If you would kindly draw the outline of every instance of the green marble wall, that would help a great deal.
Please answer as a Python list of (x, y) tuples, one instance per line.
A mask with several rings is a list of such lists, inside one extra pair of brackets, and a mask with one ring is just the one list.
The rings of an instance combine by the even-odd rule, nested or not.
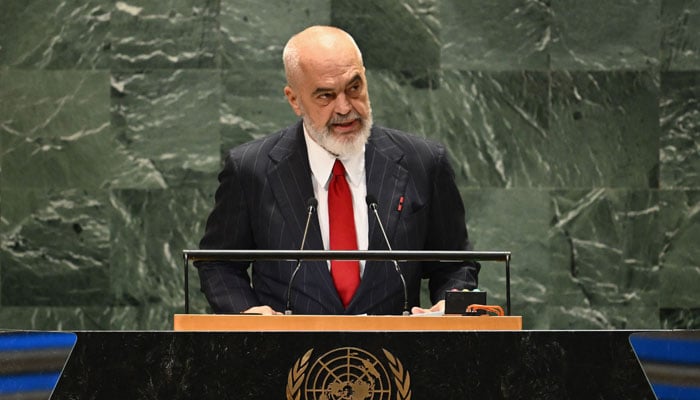
[[(438, 139), (449, 145), (467, 208), (470, 232), (478, 250), (513, 251), (513, 311), (523, 315), (526, 329), (700, 328), (700, 106), (700, 2), (677, 0), (353, 0), (179, 0), (83, 1), (1, 0), (0, 11), (0, 329), (167, 329), (183, 304), (181, 250), (196, 247), (212, 203), (222, 151), (290, 124), (295, 118), (284, 98), (280, 52), (289, 35), (311, 24), (334, 24), (350, 31), (364, 50), (376, 122)], [(502, 264), (485, 264), (481, 283), (495, 303), (503, 301)], [(207, 310), (194, 279), (191, 290), (194, 311)]]

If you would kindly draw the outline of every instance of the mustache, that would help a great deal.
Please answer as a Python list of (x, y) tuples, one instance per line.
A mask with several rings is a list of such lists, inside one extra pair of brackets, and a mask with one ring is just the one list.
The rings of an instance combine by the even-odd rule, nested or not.
[(329, 121), (329, 125), (338, 124), (342, 124), (354, 121), (354, 120), (358, 119), (362, 120), (362, 118), (359, 113), (355, 112), (357, 111), (353, 111), (347, 115), (343, 116), (335, 116)]

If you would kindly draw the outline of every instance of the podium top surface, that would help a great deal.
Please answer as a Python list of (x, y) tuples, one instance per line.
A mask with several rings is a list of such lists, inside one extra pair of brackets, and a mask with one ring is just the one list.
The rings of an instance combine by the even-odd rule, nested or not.
[(463, 316), (455, 315), (433, 316), (344, 316), (332, 315), (328, 316), (310, 315), (281, 315), (267, 316), (250, 314), (221, 315), (199, 314), (174, 314), (174, 331), (278, 331), (304, 332), (323, 331), (459, 331), (482, 330), (522, 330), (522, 316)]

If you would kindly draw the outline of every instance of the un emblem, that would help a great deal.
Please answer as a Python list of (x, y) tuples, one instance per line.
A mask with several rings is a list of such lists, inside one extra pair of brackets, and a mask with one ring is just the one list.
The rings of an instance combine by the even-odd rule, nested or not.
[(320, 356), (311, 363), (311, 357), (313, 349), (308, 350), (301, 358), (297, 360), (289, 372), (286, 390), (287, 400), (407, 400), (411, 400), (410, 381), (410, 376), (399, 360), (384, 348), (385, 364), (374, 355), (362, 349), (354, 347), (335, 348)]

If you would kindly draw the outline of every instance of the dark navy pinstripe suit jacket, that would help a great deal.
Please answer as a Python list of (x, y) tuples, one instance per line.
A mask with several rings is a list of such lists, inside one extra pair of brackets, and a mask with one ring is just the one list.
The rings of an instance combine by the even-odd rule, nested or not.
[[(201, 249), (299, 249), (307, 214), (305, 201), (314, 195), (302, 126), (300, 122), (277, 133), (231, 149), (219, 178), (220, 184), (215, 197), (215, 206), (208, 219), (205, 233), (200, 243)], [(379, 213), (394, 250), (465, 250), (469, 248), (463, 205), (444, 147), (433, 142), (398, 131), (374, 126), (365, 151), (366, 162), (367, 192), (377, 198)], [(385, 262), (367, 262), (361, 284), (348, 308), (344, 309), (335, 289), (326, 262), (304, 262), (295, 280), (292, 295), (292, 308), (296, 314), (400, 314), (403, 309), (403, 290), (398, 276), (392, 264)], [(252, 288), (247, 271), (248, 263), (197, 262), (202, 289), (215, 313), (236, 313), (257, 305), (268, 305), (279, 312), (285, 310), (287, 285), (296, 262), (258, 262), (252, 266)], [(444, 297), (445, 290), (477, 287), (478, 263), (464, 265), (412, 262), (400, 264), (408, 286), (410, 306), (419, 305), (419, 287), (422, 278), (428, 278), (433, 303)], [(369, 215), (369, 250), (386, 250), (380, 229), (373, 215)], [(313, 217), (304, 249), (324, 249), (317, 218)], [(401, 195), (405, 199), (400, 212), (398, 206)]]

